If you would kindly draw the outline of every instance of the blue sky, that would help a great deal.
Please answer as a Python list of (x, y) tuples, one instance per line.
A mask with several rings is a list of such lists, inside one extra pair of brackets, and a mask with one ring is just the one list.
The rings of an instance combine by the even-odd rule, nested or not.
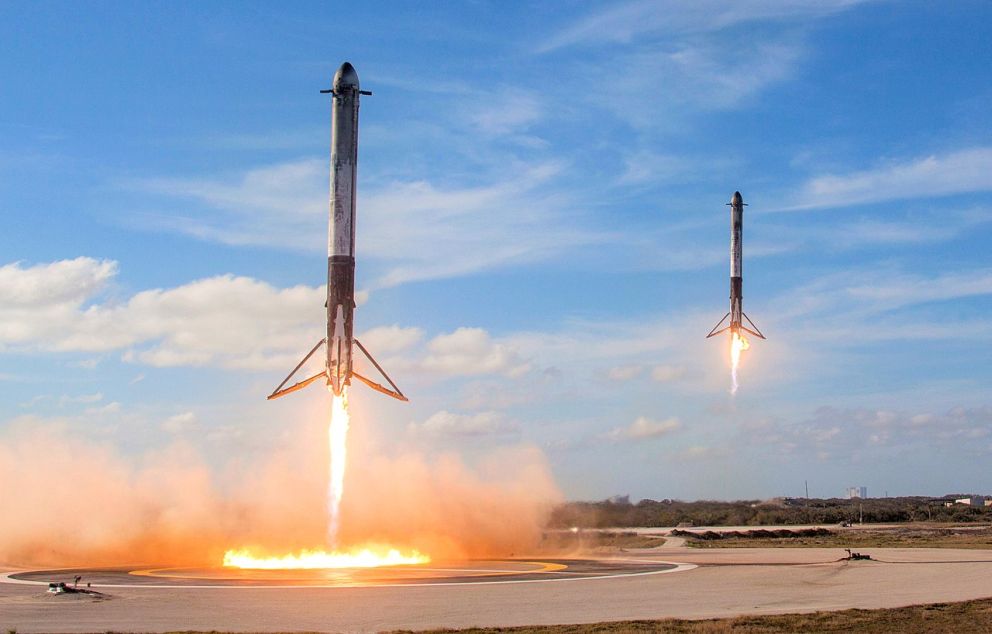
[[(990, 399), (992, 187), (992, 86), (985, 3), (801, 1), (686, 2), (670, 1), (603, 3), (168, 3), (6, 4), (0, 7), (0, 210), (0, 430), (50, 424), (133, 456), (180, 440), (196, 445), (213, 463), (266, 452), (327, 405), (320, 389), (269, 404), (263, 398), (321, 334), (330, 104), (320, 93), (342, 60), (353, 62), (371, 96), (362, 103), (359, 187), (357, 328), (412, 401), (402, 405), (353, 389), (358, 452), (458, 452), (471, 461), (509, 444), (541, 447), (566, 497), (587, 499), (629, 492), (633, 497), (728, 498), (785, 495), (840, 495), (847, 486), (866, 485), (872, 495), (992, 490), (992, 403)], [(703, 339), (728, 306), (727, 200), (737, 188), (745, 197), (745, 309), (769, 337), (746, 352), (738, 394), (730, 396), (726, 342)]]

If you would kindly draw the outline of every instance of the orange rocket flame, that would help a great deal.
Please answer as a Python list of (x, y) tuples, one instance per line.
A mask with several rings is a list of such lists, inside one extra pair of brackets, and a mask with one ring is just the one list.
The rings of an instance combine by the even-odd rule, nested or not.
[(405, 553), (391, 547), (378, 545), (369, 545), (341, 551), (337, 549), (338, 533), (340, 526), (340, 504), (343, 496), (347, 457), (347, 438), (350, 419), (346, 389), (339, 397), (334, 395), (328, 431), (329, 443), (328, 527), (327, 537), (332, 550), (328, 552), (321, 550), (303, 550), (299, 553), (280, 556), (258, 556), (248, 549), (229, 549), (224, 556), (224, 567), (271, 570), (300, 569), (368, 568), (372, 567), (421, 564), (430, 562), (430, 557), (415, 550)]
[(245, 569), (269, 570), (307, 569), (369, 568), (373, 567), (422, 564), (430, 562), (430, 558), (414, 550), (404, 554), (395, 548), (369, 546), (350, 550), (346, 552), (335, 551), (327, 552), (320, 550), (303, 550), (297, 555), (292, 554), (279, 557), (257, 557), (247, 549), (227, 551), (224, 556), (224, 566)]
[(742, 352), (748, 350), (750, 345), (746, 337), (734, 329), (731, 333), (731, 345), (730, 352), (732, 376), (732, 388), (731, 393), (735, 395), (739, 387), (737, 373), (740, 362)]

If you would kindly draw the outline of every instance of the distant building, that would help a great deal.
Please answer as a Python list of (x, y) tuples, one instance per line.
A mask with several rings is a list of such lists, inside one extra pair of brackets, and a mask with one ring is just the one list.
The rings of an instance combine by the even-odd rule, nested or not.
[(983, 496), (970, 496), (972, 497), (959, 498), (954, 501), (957, 504), (979, 507), (988, 506), (992, 506), (992, 499), (988, 499)]
[(846, 498), (849, 499), (863, 498), (867, 498), (867, 487), (863, 486), (858, 487), (849, 487), (846, 491)]

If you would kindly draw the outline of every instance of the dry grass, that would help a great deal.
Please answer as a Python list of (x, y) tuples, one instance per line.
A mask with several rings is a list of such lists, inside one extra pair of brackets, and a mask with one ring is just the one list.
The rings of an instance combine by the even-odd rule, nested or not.
[(752, 548), (802, 547), (849, 548), (945, 548), (968, 549), (992, 549), (992, 528), (929, 527), (900, 527), (889, 529), (840, 529), (825, 535), (801, 535), (769, 538), (734, 535), (721, 538), (704, 539), (688, 537), (687, 546), (702, 548), (746, 547)]
[(660, 546), (665, 542), (665, 537), (644, 535), (631, 531), (582, 531), (575, 533), (568, 531), (558, 531), (546, 533), (539, 549), (543, 555), (579, 551), (602, 550), (612, 550), (632, 548), (651, 548)]
[[(852, 609), (839, 611), (697, 620), (672, 619), (606, 622), (592, 624), (483, 628), (421, 630), (393, 630), (389, 634), (604, 634), (629, 633), (710, 634), (732, 633), (737, 634), (837, 633), (856, 632), (866, 634), (928, 634), (934, 632), (953, 632), (957, 634), (987, 634), (992, 631), (992, 598), (954, 603), (942, 603), (873, 610)], [(223, 634), (219, 632), (176, 631), (167, 634)]]
[[(514, 628), (484, 628), (431, 630), (420, 634), (458, 633), (463, 634), (577, 634), (636, 633), (711, 634), (726, 633), (757, 634), (776, 634), (796, 632), (832, 633), (855, 632), (870, 634), (909, 634), (939, 632), (953, 632), (961, 634), (986, 633), (992, 631), (992, 598), (958, 603), (936, 604), (889, 609), (824, 612), (702, 620), (689, 620), (671, 619), (652, 621), (630, 621), (577, 625), (537, 626)], [(392, 634), (412, 634), (410, 630), (392, 632)]]

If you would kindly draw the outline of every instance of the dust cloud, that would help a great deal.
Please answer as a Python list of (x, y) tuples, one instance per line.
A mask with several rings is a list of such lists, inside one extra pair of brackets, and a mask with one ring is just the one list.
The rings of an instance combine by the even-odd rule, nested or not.
[[(326, 443), (300, 441), (297, 448), (276, 450), (255, 465), (235, 456), (227, 466), (210, 466), (195, 446), (181, 441), (131, 458), (112, 445), (81, 438), (63, 425), (13, 423), (0, 431), (0, 564), (20, 566), (218, 565), (227, 549), (249, 547), (274, 556), (326, 545), (327, 507)], [(560, 495), (541, 452), (531, 447), (496, 450), (471, 468), (453, 453), (438, 456), (413, 453), (350, 460), (343, 503), (340, 547), (374, 543), (421, 550), (435, 559), (507, 555), (533, 549), (540, 541), (542, 528)]]

